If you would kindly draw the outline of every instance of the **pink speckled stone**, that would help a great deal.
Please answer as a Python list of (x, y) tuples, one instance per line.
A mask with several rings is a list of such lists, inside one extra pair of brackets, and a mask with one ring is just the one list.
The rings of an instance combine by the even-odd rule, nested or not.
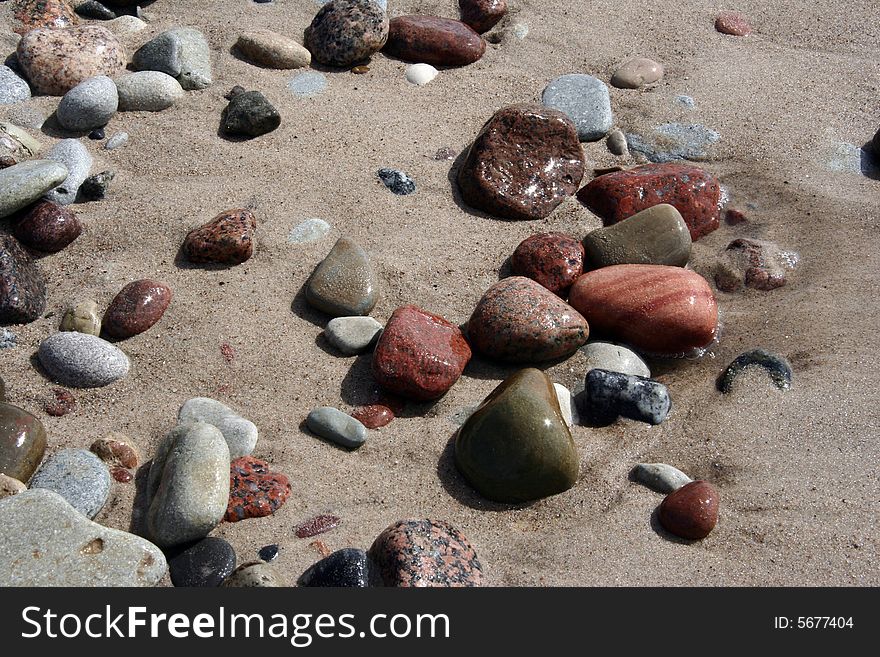
[(44, 27), (56, 29), (77, 25), (79, 20), (69, 3), (65, 0), (13, 0), (13, 31), (22, 35), (35, 28)]
[(751, 26), (745, 16), (737, 12), (729, 11), (725, 11), (718, 15), (715, 22), (715, 28), (718, 32), (729, 35), (742, 37), (751, 34), (752, 30)]

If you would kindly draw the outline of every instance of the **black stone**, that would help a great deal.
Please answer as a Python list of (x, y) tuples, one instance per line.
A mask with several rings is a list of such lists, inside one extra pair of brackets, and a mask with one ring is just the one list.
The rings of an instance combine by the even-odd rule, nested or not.
[(8, 234), (0, 236), (0, 324), (13, 323), (27, 323), (35, 320), (44, 312), (46, 304), (46, 286), (44, 278), (37, 265), (14, 237)]
[(584, 391), (575, 398), (578, 409), (583, 416), (592, 421), (611, 421), (621, 416), (655, 425), (664, 421), (672, 407), (667, 386), (648, 378), (595, 368), (587, 373)]
[(245, 92), (246, 90), (245, 88), (239, 85), (235, 85), (224, 97), (228, 100), (233, 100), (231, 99), (240, 94)]
[(94, 140), (101, 140), (105, 138), (106, 134), (104, 128), (97, 128), (89, 133), (88, 138)]
[(398, 170), (387, 168), (378, 169), (377, 175), (389, 190), (398, 195), (406, 195), (416, 192), (416, 187), (415, 182), (405, 173)]
[(234, 571), (236, 562), (236, 556), (233, 548), (227, 541), (216, 537), (208, 537), (197, 542), (167, 553), (170, 576), (175, 587), (217, 587)]
[(85, 179), (79, 188), (78, 195), (81, 199), (88, 201), (95, 201), (105, 199), (109, 184), (115, 176), (115, 173), (111, 171), (105, 171), (100, 173), (92, 175)]
[(371, 566), (365, 550), (346, 548), (337, 551), (314, 564), (301, 575), (298, 581), (299, 585), (305, 587), (369, 587)]
[(263, 547), (259, 550), (258, 554), (261, 560), (265, 562), (270, 562), (276, 559), (278, 555), (279, 551), (279, 546), (276, 544), (272, 544)]
[(92, 19), (101, 20), (111, 20), (117, 17), (114, 12), (101, 3), (94, 0), (87, 0), (75, 6), (75, 12), (81, 16)]
[(732, 389), (735, 381), (745, 368), (752, 367), (760, 367), (765, 369), (774, 385), (781, 390), (787, 390), (791, 387), (792, 377), (792, 371), (791, 366), (785, 358), (763, 349), (756, 349), (740, 355), (726, 368), (717, 381), (717, 389), (723, 393), (729, 393)]
[(248, 91), (234, 95), (224, 112), (223, 123), (223, 130), (227, 133), (233, 135), (243, 135), (253, 137), (259, 136), (275, 130), (280, 125), (281, 119), (280, 115), (274, 106), (258, 91)]

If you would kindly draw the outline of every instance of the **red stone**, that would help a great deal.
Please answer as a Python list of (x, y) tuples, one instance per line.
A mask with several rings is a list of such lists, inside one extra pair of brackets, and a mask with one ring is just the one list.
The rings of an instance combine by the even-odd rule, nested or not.
[(571, 286), (583, 272), (585, 250), (580, 241), (560, 233), (542, 233), (531, 236), (519, 244), (511, 259), (511, 267), (514, 274), (525, 276), (534, 280), (555, 294), (564, 297)]
[(459, 0), (459, 4), (461, 15), (461, 20), (479, 33), (485, 33), (497, 24), (505, 14), (507, 10), (507, 4), (506, 0)]
[(233, 347), (228, 343), (225, 342), (220, 345), (220, 350), (221, 354), (228, 364), (232, 364), (234, 360), (235, 356), (235, 351)]
[(390, 21), (388, 40), (383, 49), (384, 53), (408, 62), (425, 63), (437, 66), (457, 66), (468, 65), (480, 59), (485, 51), (486, 43), (477, 32), (463, 22), (451, 19), (422, 15), (408, 15), (394, 18)]
[(58, 252), (74, 241), (82, 233), (82, 227), (76, 216), (71, 210), (50, 201), (43, 200), (38, 202), (24, 212), (14, 229), (15, 236), (24, 244), (36, 250), (51, 253)]
[(114, 480), (120, 483), (128, 483), (132, 481), (133, 477), (132, 473), (128, 470), (122, 467), (115, 467), (110, 470), (110, 472)]
[(662, 203), (673, 205), (681, 214), (689, 228), (693, 241), (719, 228), (720, 212), (719, 205), (721, 190), (719, 182), (707, 172), (697, 167), (681, 163), (660, 164), (650, 164), (619, 172), (604, 175), (594, 179), (578, 192), (578, 199), (603, 219), (606, 226), (627, 218), (646, 208)]
[(295, 535), (299, 538), (306, 538), (313, 537), (331, 530), (337, 527), (341, 524), (341, 519), (336, 516), (328, 514), (323, 514), (311, 518), (299, 524), (295, 530)]
[(380, 386), (393, 393), (419, 401), (434, 400), (444, 395), (458, 379), (471, 357), (471, 351), (459, 328), (439, 316), (432, 314), (412, 305), (397, 308), (388, 321), (373, 353), (372, 364), (373, 375)]
[(706, 537), (718, 523), (719, 497), (717, 490), (707, 482), (699, 480), (690, 483), (669, 494), (660, 505), (658, 516), (661, 525), (669, 532), (679, 537), (691, 540), (698, 540)]
[(33, 29), (40, 28), (65, 28), (79, 24), (79, 20), (69, 3), (64, 0), (14, 0), (13, 7), (15, 26), (13, 31), (22, 35)]
[(326, 557), (330, 555), (331, 551), (327, 545), (323, 541), (319, 540), (316, 540), (309, 543), (309, 547), (314, 547), (318, 553), (322, 555), (322, 557)]
[(272, 514), (285, 503), (291, 491), (291, 486), (286, 475), (278, 473), (269, 474), (269, 463), (246, 455), (231, 462), (230, 499), (224, 519), (229, 522), (236, 522), (247, 518), (264, 517)]
[(738, 225), (749, 221), (744, 213), (735, 209), (728, 209), (725, 214), (725, 220), (728, 225)]
[[(133, 446), (119, 440), (115, 440), (110, 437), (95, 440), (90, 447), (90, 451), (95, 454), (111, 467), (120, 467), (124, 469), (133, 469), (137, 467), (139, 462), (139, 453)], [(111, 434), (111, 436), (122, 436), (122, 434)]]
[(198, 263), (239, 264), (245, 262), (252, 256), (254, 247), (254, 237), (257, 226), (255, 216), (248, 209), (233, 209), (221, 213), (209, 222), (189, 233), (184, 240), (183, 249), (186, 256), (191, 262)]
[(77, 410), (77, 403), (75, 398), (69, 391), (59, 388), (52, 389), (53, 399), (45, 405), (45, 411), (51, 416), (60, 417)]
[(108, 307), (103, 317), (102, 324), (103, 331), (115, 338), (124, 339), (145, 332), (160, 320), (170, 303), (173, 295), (171, 288), (163, 283), (147, 279), (142, 279), (128, 284), (116, 295)]
[(388, 424), (396, 417), (391, 408), (380, 404), (375, 404), (356, 408), (351, 415), (369, 429), (374, 429), (379, 428)]
[(752, 29), (746, 17), (737, 12), (730, 11), (726, 11), (719, 14), (715, 21), (715, 29), (719, 32), (724, 34), (743, 37), (751, 34)]

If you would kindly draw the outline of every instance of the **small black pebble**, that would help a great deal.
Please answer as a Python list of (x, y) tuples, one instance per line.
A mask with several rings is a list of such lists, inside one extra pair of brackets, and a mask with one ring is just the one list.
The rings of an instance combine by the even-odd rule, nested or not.
[(74, 11), (82, 17), (100, 20), (111, 20), (116, 18), (116, 14), (101, 3), (94, 0), (87, 0), (76, 6)]
[(261, 560), (265, 562), (270, 562), (276, 559), (278, 555), (279, 551), (279, 546), (276, 544), (272, 544), (264, 547), (259, 550), (258, 554)]
[(365, 551), (353, 548), (346, 548), (333, 553), (314, 564), (301, 575), (298, 581), (299, 585), (305, 587), (349, 587), (362, 588), (371, 586), (371, 568), (369, 559)]
[(386, 187), (395, 194), (400, 195), (407, 195), (416, 191), (416, 186), (414, 181), (405, 173), (395, 169), (383, 168), (378, 170), (377, 175)]
[(217, 587), (234, 571), (236, 562), (236, 555), (231, 545), (223, 539), (215, 537), (208, 537), (196, 542), (166, 550), (171, 580), (175, 587)]
[(105, 138), (106, 134), (104, 128), (98, 128), (89, 133), (88, 137), (93, 140), (101, 140)]

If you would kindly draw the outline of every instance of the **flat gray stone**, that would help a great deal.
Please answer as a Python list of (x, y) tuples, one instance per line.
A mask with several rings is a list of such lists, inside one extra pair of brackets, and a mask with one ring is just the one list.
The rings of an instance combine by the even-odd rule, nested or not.
[(288, 242), (293, 243), (307, 243), (317, 241), (327, 236), (331, 229), (331, 225), (322, 219), (316, 218), (310, 218), (300, 223), (291, 230), (288, 236)]
[(181, 74), (181, 50), (182, 46), (180, 37), (173, 31), (167, 31), (158, 35), (139, 48), (132, 56), (132, 64), (137, 71), (159, 71), (175, 78)]
[(8, 105), (18, 103), (26, 100), (31, 97), (31, 92), (28, 83), (20, 77), (11, 69), (8, 66), (0, 65), (0, 105)]
[(355, 316), (351, 317), (338, 317), (331, 320), (324, 329), (324, 334), (330, 344), (346, 355), (353, 355), (366, 352), (373, 346), (383, 328), (382, 324), (371, 317), (365, 316)]
[(60, 205), (69, 205), (75, 201), (79, 187), (88, 176), (94, 159), (83, 144), (75, 139), (62, 139), (46, 153), (46, 159), (60, 163), (67, 168), (68, 174), (65, 180), (59, 185), (45, 194), (45, 198)]
[(658, 492), (668, 494), (689, 483), (693, 480), (675, 467), (662, 463), (640, 463), (633, 469), (632, 473), (635, 480)]
[(45, 193), (61, 184), (68, 176), (68, 169), (64, 164), (50, 160), (41, 159), (26, 161), (4, 169), (0, 170), (0, 218), (6, 217), (38, 200)]
[(178, 414), (178, 424), (184, 424), (198, 422), (205, 422), (214, 426), (221, 431), (227, 443), (232, 460), (252, 454), (258, 439), (258, 430), (254, 423), (241, 416), (227, 406), (218, 401), (203, 397), (197, 397), (189, 400), (182, 405)]
[(311, 98), (321, 93), (327, 86), (327, 79), (322, 73), (315, 71), (308, 71), (297, 74), (288, 81), (288, 89), (296, 96), (300, 98)]
[(356, 449), (366, 442), (367, 429), (361, 422), (337, 409), (330, 407), (319, 407), (311, 411), (307, 417), (307, 426), (315, 434), (337, 444), (350, 449)]
[(105, 464), (92, 452), (82, 449), (65, 449), (47, 458), (30, 480), (31, 489), (41, 488), (51, 490), (59, 494), (78, 511), (90, 519), (94, 518), (103, 507), (108, 499), (111, 485), (111, 477)]
[(608, 342), (594, 341), (586, 344), (579, 349), (580, 353), (586, 357), (585, 373), (595, 368), (650, 378), (651, 374), (650, 369), (641, 357), (633, 351), (623, 346)]
[(613, 119), (608, 88), (602, 81), (592, 76), (583, 74), (570, 74), (557, 77), (545, 89), (541, 98), (544, 105), (563, 112), (575, 123), (580, 141), (595, 141), (604, 137), (612, 129)]
[(645, 136), (627, 132), (626, 137), (629, 150), (634, 153), (639, 153), (653, 163), (663, 163), (681, 160), (701, 161), (708, 158), (708, 149), (720, 140), (720, 134), (714, 130), (700, 124), (690, 124), (668, 123), (657, 126), (652, 133)]
[(81, 388), (101, 387), (117, 381), (126, 375), (130, 366), (129, 359), (119, 348), (97, 336), (76, 332), (59, 332), (48, 337), (40, 345), (37, 355), (42, 366), (51, 377), (63, 385)]
[(56, 111), (56, 116), (60, 125), (67, 130), (76, 131), (89, 131), (106, 125), (117, 111), (119, 100), (116, 85), (109, 77), (101, 75), (86, 79), (68, 91), (60, 101)]
[(126, 132), (118, 132), (111, 136), (106, 142), (104, 148), (107, 150), (113, 150), (121, 147), (127, 144), (129, 140), (129, 134)]
[(115, 81), (119, 96), (119, 111), (161, 111), (172, 106), (186, 95), (178, 80), (164, 72), (148, 70), (131, 73), (118, 77)]
[(177, 79), (184, 90), (198, 90), (206, 88), (212, 84), (212, 75), (210, 49), (205, 37), (199, 30), (188, 27), (170, 29), (171, 34), (180, 42), (180, 72)]

